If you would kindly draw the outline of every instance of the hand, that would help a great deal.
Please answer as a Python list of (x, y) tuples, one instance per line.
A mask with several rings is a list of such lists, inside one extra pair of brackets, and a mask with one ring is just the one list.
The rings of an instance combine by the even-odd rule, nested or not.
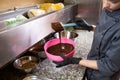
[(78, 29), (81, 27), (81, 29), (91, 31), (93, 30), (93, 26), (87, 23), (84, 19), (80, 18), (76, 18), (75, 22), (78, 26), (75, 28)]
[(62, 62), (58, 62), (52, 61), (56, 64), (58, 65), (55, 67), (60, 67), (70, 64), (79, 64), (79, 62), (82, 58), (69, 57), (61, 56), (63, 59), (63, 61)]

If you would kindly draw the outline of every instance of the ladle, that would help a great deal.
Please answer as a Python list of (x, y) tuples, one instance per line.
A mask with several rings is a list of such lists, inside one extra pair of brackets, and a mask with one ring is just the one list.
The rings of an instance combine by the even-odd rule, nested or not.
[(54, 22), (56, 23), (52, 23), (52, 27), (55, 31), (59, 33), (59, 38), (61, 46), (61, 49), (64, 49), (64, 46), (62, 46), (61, 41), (61, 36), (60, 32), (64, 30), (64, 29), (61, 24), (60, 22)]
[(52, 23), (52, 29), (53, 29), (57, 32), (63, 31), (64, 29), (64, 27), (77, 26), (79, 26), (75, 23), (70, 23), (64, 24), (60, 22), (56, 22)]
[(52, 29), (53, 29), (57, 32), (63, 31), (64, 29), (61, 23), (59, 22), (54, 22), (56, 23), (52, 23)]

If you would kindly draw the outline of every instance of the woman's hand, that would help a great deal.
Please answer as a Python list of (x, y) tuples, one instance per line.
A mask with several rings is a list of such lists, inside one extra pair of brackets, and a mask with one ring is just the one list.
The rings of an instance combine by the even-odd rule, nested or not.
[(62, 55), (61, 58), (62, 56), (63, 60), (62, 62), (57, 62), (53, 61), (53, 64), (54, 62), (57, 66), (55, 67), (60, 67), (70, 64), (79, 64), (79, 63), (82, 58), (69, 57), (66, 57)]
[(77, 29), (78, 28), (84, 29), (82, 30), (94, 31), (94, 26), (91, 25), (87, 23), (84, 19), (80, 18), (76, 18), (75, 21), (75, 23), (79, 26), (75, 28)]

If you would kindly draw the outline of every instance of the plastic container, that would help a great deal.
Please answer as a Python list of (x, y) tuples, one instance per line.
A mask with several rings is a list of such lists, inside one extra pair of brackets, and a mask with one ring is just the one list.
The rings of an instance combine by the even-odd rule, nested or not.
[[(47, 52), (47, 49), (52, 46), (57, 44), (60, 43), (60, 42), (59, 38), (54, 38), (56, 39), (49, 40), (49, 41), (45, 43), (44, 48), (44, 52), (45, 50), (46, 55), (50, 60), (60, 62), (64, 60), (60, 57), (61, 56), (51, 54)], [(74, 55), (75, 51), (75, 42), (73, 40), (65, 38), (61, 38), (61, 44), (62, 43), (66, 43), (71, 44), (74, 48), (70, 53), (66, 53), (65, 56), (68, 57), (72, 57)]]

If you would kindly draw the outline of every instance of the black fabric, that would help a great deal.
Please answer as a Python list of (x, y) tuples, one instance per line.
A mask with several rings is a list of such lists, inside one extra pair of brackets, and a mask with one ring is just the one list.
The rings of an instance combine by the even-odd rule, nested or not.
[(93, 28), (92, 25), (88, 24), (84, 19), (80, 18), (76, 18), (75, 21), (75, 22), (77, 25), (77, 26), (73, 28), (77, 29), (81, 28), (81, 29), (90, 31), (94, 29)]
[(87, 72), (88, 80), (114, 80), (111, 77), (115, 74), (120, 70), (120, 57), (119, 59), (120, 55), (120, 10), (114, 12), (110, 12), (106, 10), (104, 10), (99, 19), (98, 23), (99, 23), (96, 28), (94, 34), (95, 32), (94, 37), (91, 49), (88, 55), (87, 59), (90, 60), (97, 60), (97, 65), (99, 69), (100, 70), (95, 70), (87, 68)]
[(69, 57), (61, 56), (63, 59), (63, 61), (61, 62), (57, 62), (53, 61), (57, 66), (55, 67), (60, 67), (70, 64), (79, 64), (79, 62), (82, 58)]
[(117, 73), (112, 76), (112, 80), (120, 80), (120, 71), (117, 72)]

